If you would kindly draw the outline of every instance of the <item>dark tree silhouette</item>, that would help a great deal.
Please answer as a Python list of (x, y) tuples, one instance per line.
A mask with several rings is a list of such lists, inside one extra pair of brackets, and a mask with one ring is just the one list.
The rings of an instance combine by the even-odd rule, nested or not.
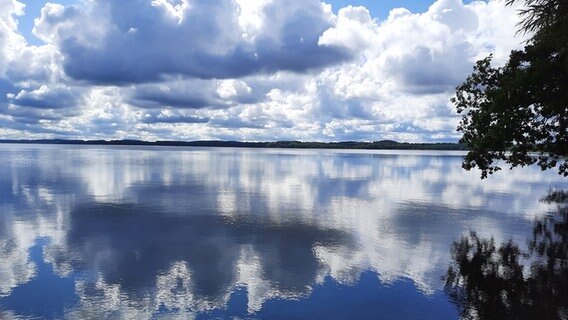
[[(452, 263), (447, 272), (445, 289), (450, 298), (456, 305), (462, 319), (568, 319), (568, 205), (559, 205), (557, 215), (547, 217), (535, 222), (532, 236), (529, 240), (528, 252), (521, 251), (518, 245), (511, 241), (496, 247), (493, 239), (482, 239), (474, 232), (458, 241), (454, 242), (452, 249)], [(566, 201), (568, 194), (564, 192), (553, 192), (544, 201)]]
[[(463, 117), (457, 129), (464, 134), (460, 142), (468, 146), (470, 150), (463, 163), (463, 167), (468, 170), (477, 167), (482, 170), (482, 178), (501, 169), (498, 161), (503, 161), (512, 167), (529, 165), (536, 163), (544, 170), (558, 167), (559, 174), (568, 176), (568, 163), (565, 159), (568, 155), (568, 0), (524, 0), (526, 8), (520, 12), (522, 19), (520, 32), (535, 32), (523, 50), (512, 52), (505, 66), (496, 68), (491, 66), (492, 55), (477, 62), (473, 72), (462, 85), (457, 87), (456, 95), (452, 100), (458, 111)], [(509, 5), (518, 1), (510, 0)], [(530, 153), (537, 152), (537, 157)]]

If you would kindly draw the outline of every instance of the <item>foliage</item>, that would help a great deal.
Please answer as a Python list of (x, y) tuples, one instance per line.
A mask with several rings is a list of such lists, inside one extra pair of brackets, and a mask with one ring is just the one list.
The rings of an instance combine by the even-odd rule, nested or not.
[[(463, 84), (457, 87), (456, 95), (452, 100), (458, 111), (463, 117), (457, 129), (464, 134), (460, 142), (471, 148), (463, 163), (463, 167), (468, 170), (477, 167), (482, 170), (482, 178), (501, 169), (500, 161), (507, 163), (512, 167), (529, 165), (536, 163), (544, 170), (558, 166), (558, 173), (568, 177), (568, 164), (566, 160), (568, 153), (568, 0), (525, 0), (527, 7), (520, 12), (523, 18), (521, 25), (522, 31), (535, 33), (523, 51), (512, 51), (506, 66), (500, 67), (491, 67), (492, 55), (477, 62), (472, 73)], [(517, 1), (510, 0), (509, 5)]]
[[(568, 319), (568, 206), (560, 205), (556, 215), (547, 217), (535, 222), (532, 236), (528, 242), (528, 251), (524, 252), (512, 241), (503, 244), (497, 248), (493, 239), (482, 239), (474, 232), (458, 241), (454, 242), (452, 249), (452, 263), (446, 275), (446, 291), (457, 306), (462, 319)], [(552, 192), (544, 201), (566, 201), (566, 192)], [(525, 269), (524, 265), (530, 263), (530, 267)]]

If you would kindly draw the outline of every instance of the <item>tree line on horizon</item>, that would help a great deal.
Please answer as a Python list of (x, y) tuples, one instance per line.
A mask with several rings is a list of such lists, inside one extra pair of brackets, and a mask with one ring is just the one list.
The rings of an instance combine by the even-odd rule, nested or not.
[(0, 143), (46, 144), (94, 145), (130, 145), (153, 146), (182, 146), (207, 147), (277, 148), (321, 149), (343, 149), (410, 150), (467, 150), (466, 145), (455, 143), (417, 143), (399, 142), (391, 140), (383, 140), (371, 142), (350, 141), (338, 142), (314, 142), (292, 141), (256, 142), (224, 141), (213, 140), (193, 141), (157, 141), (127, 140), (76, 140), (54, 139), (40, 139), (38, 140), (0, 140)]

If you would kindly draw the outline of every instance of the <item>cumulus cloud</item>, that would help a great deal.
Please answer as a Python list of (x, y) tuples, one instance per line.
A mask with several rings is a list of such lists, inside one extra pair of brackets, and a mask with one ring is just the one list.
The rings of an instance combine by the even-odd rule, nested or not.
[(47, 45), (45, 46), (27, 46), (14, 53), (13, 58), (7, 66), (6, 71), (6, 77), (17, 86), (25, 88), (38, 87), (50, 83), (55, 83), (60, 86), (68, 80), (60, 66), (63, 60), (61, 54), (52, 46)]
[[(349, 55), (339, 47), (318, 44), (318, 39), (321, 33), (331, 26), (332, 13), (317, 0), (277, 2), (255, 2), (247, 4), (220, 0), (183, 2), (129, 0), (125, 1), (99, 1), (83, 6), (72, 6), (48, 5), (42, 10), (42, 14), (36, 25), (36, 33), (41, 39), (59, 45), (66, 59), (64, 64), (67, 74), (76, 79), (105, 84), (141, 83), (160, 80), (164, 75), (181, 74), (202, 79), (239, 77), (259, 73), (268, 73), (280, 70), (299, 72), (316, 69), (348, 59)], [(98, 19), (105, 16), (103, 23)]]
[[(480, 52), (487, 49), (482, 43), (490, 39), (485, 38), (485, 33), (488, 28), (498, 30), (503, 29), (510, 30), (508, 36), (513, 40), (515, 30), (514, 23), (501, 28), (493, 24), (479, 23), (485, 13), (496, 7), (505, 7), (501, 4), (489, 3), (465, 5), (459, 0), (439, 0), (434, 2), (427, 12), (420, 14), (414, 14), (403, 8), (392, 10), (387, 20), (379, 24), (369, 18), (365, 9), (360, 7), (349, 7), (339, 10), (339, 21), (336, 27), (326, 31), (320, 39), (320, 43), (339, 45), (343, 44), (361, 53), (363, 62), (359, 64), (360, 69), (375, 71), (366, 77), (375, 77), (380, 80), (390, 79), (394, 81), (394, 89), (414, 93), (439, 93), (451, 89), (466, 77)], [(494, 42), (492, 49), (500, 55), (507, 54), (514, 46), (511, 41), (503, 43)], [(507, 22), (512, 22), (508, 16), (515, 16), (512, 8), (501, 9), (500, 13), (507, 12)], [(361, 34), (365, 34), (365, 41), (355, 41)]]
[(55, 109), (58, 108), (66, 108), (73, 107), (80, 103), (79, 100), (81, 96), (80, 93), (75, 91), (71, 88), (64, 85), (51, 87), (43, 85), (34, 90), (22, 90), (16, 94), (9, 94), (7, 95), (11, 102), (18, 105), (39, 108)]
[(0, 14), (0, 77), (2, 77), (9, 62), (20, 49), (25, 46), (25, 40), (17, 31), (18, 24), (17, 17), (24, 14), (23, 8), (26, 6), (22, 3), (15, 0), (0, 0), (0, 6), (2, 7), (2, 11)]
[(49, 131), (51, 136), (71, 136), (79, 138), (92, 138), (273, 140), (370, 140), (391, 139), (409, 141), (457, 141), (455, 129), (458, 118), (449, 101), (454, 89), (470, 72), (475, 61), (493, 52), (496, 64), (504, 64), (511, 49), (520, 47), (523, 39), (515, 36), (517, 20), (516, 7), (508, 7), (501, 1), (476, 1), (466, 4), (459, 0), (435, 0), (426, 12), (418, 13), (402, 8), (393, 9), (385, 20), (374, 18), (365, 7), (346, 6), (334, 14), (330, 6), (317, 0), (267, 1), (171, 1), (167, 0), (85, 1), (69, 5), (47, 3), (35, 21), (33, 32), (45, 44), (31, 47), (18, 32), (18, 20), (26, 10), (19, 1), (2, 0), (3, 11), (0, 15), (0, 106), (3, 121), (11, 128), (10, 136), (19, 131), (24, 135)]
[(260, 91), (253, 91), (245, 81), (238, 79), (216, 80), (185, 79), (178, 77), (174, 77), (157, 84), (153, 83), (149, 84), (141, 84), (133, 87), (130, 99), (131, 104), (141, 108), (169, 108), (190, 109), (213, 108), (226, 108), (240, 104), (248, 104), (258, 102), (265, 97), (255, 95), (263, 93)]

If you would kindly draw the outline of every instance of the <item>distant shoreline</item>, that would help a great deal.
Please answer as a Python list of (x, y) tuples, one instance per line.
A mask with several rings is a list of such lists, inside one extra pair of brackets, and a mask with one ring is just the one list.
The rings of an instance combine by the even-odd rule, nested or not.
[(286, 148), (309, 149), (360, 149), (383, 150), (468, 150), (466, 146), (456, 143), (416, 143), (398, 142), (390, 140), (384, 140), (372, 142), (359, 142), (355, 141), (335, 142), (312, 142), (290, 141), (264, 142), (212, 141), (156, 141), (152, 142), (137, 140), (75, 140), (53, 139), (25, 140), (16, 140), (6, 139), (0, 141), (0, 143), (29, 144), (52, 144), (75, 145), (116, 145), (139, 146), (173, 146), (204, 147), (222, 147), (245, 148)]

